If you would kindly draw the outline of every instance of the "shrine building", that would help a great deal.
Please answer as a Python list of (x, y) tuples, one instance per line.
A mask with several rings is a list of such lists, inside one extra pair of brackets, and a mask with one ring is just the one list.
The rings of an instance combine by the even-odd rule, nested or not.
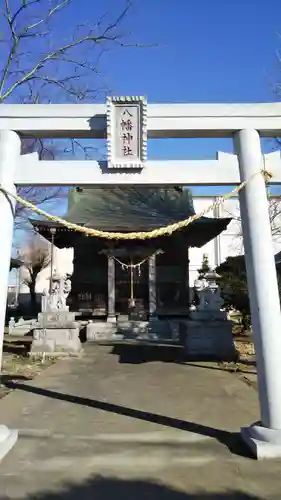
[[(144, 240), (112, 240), (96, 237), (88, 237), (84, 234), (67, 229), (58, 223), (45, 220), (31, 220), (33, 226), (40, 234), (58, 248), (73, 248), (74, 253), (72, 281), (72, 289), (69, 299), (70, 309), (88, 317), (96, 317), (113, 320), (120, 315), (128, 315), (129, 306), (133, 304), (145, 320), (151, 315), (162, 317), (170, 317), (188, 314), (190, 300), (189, 285), (189, 248), (203, 246), (226, 229), (231, 219), (201, 217), (185, 228), (166, 236)], [(64, 219), (76, 224), (109, 232), (117, 232), (148, 231), (186, 219), (195, 213), (190, 189), (180, 187), (166, 188), (103, 187), (101, 188), (73, 189), (69, 192), (68, 209)]]

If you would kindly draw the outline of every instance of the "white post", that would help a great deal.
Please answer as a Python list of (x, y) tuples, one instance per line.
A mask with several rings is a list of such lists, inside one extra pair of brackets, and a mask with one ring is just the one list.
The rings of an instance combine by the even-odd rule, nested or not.
[(51, 253), (50, 272), (49, 290), (49, 294), (51, 294), (53, 286), (53, 282), (54, 266), (54, 239), (56, 232), (56, 228), (50, 228), (51, 238)]
[[(3, 236), (1, 241), (0, 274), (0, 366), (2, 370), (3, 343), (6, 311), (8, 282), (9, 278), (10, 263), (12, 246), (14, 214), (15, 201), (6, 196), (0, 189), (0, 215), (1, 229)], [(11, 192), (15, 192), (15, 187), (13, 183), (14, 175), (17, 163), (20, 156), (21, 143), (19, 137), (15, 132), (3, 129), (0, 133), (0, 187), (2, 186)], [(5, 425), (0, 425), (0, 460), (9, 452), (17, 440), (17, 432), (9, 429)]]
[[(249, 290), (252, 323), (257, 360), (258, 381), (261, 415), (261, 424), (242, 429), (242, 436), (254, 452), (258, 458), (263, 458), (281, 456), (281, 322), (280, 303), (268, 208), (268, 203), (265, 183), (262, 175), (256, 175), (240, 193), (240, 205), (248, 284)], [(240, 130), (235, 135), (235, 143), (238, 156), (241, 181), (248, 180), (254, 173), (263, 168), (263, 160), (258, 132), (254, 130)]]
[[(218, 267), (221, 263), (221, 238), (219, 234), (214, 240), (214, 253), (215, 267)], [(220, 218), (222, 217), (221, 210), (221, 205), (219, 205), (214, 208), (213, 214), (215, 218)], [(215, 201), (218, 199), (216, 198), (213, 200)]]

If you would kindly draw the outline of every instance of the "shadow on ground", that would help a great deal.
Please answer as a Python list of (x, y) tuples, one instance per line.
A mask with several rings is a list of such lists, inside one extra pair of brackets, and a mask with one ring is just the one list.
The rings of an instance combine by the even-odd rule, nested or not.
[(16, 339), (16, 340), (9, 338), (9, 340), (6, 339), (8, 338), (4, 338), (3, 351), (5, 353), (16, 354), (14, 355), (20, 356), (27, 357), (30, 351), (32, 340), (30, 337), (24, 337), (21, 339)]
[(245, 457), (250, 458), (249, 452), (244, 445), (242, 441), (239, 433), (234, 433), (229, 431), (223, 430), (197, 423), (148, 412), (111, 403), (63, 393), (13, 381), (6, 381), (4, 385), (10, 389), (14, 389), (50, 398), (84, 406), (144, 421), (161, 425), (167, 427), (197, 434), (216, 439), (216, 440), (224, 445), (234, 454)]
[[(111, 354), (119, 357), (119, 363), (126, 364), (139, 364), (159, 361), (169, 363), (176, 363), (189, 365), (203, 369), (216, 370), (246, 374), (251, 373), (256, 374), (255, 370), (250, 371), (244, 370), (234, 363), (232, 367), (229, 363), (226, 367), (222, 362), (217, 362), (217, 365), (204, 364), (203, 361), (213, 361), (208, 358), (197, 360), (190, 362), (185, 358), (184, 349), (180, 346), (168, 346), (142, 345), (114, 344)], [(255, 362), (247, 361), (243, 362), (244, 365), (255, 366)]]
[(148, 345), (140, 344), (136, 345), (120, 344), (113, 345), (112, 354), (118, 356), (119, 356), (119, 363), (134, 364), (138, 364), (157, 361), (168, 362), (184, 362), (184, 352), (181, 346), (170, 346)]
[[(82, 484), (65, 485), (63, 488), (56, 492), (39, 492), (33, 495), (26, 497), (19, 497), (31, 500), (111, 500), (114, 498), (122, 500), (261, 500), (261, 498), (237, 491), (233, 491), (221, 493), (214, 493), (196, 492), (192, 493), (184, 492), (174, 489), (163, 484), (140, 480), (121, 480), (113, 478), (100, 478), (96, 477), (88, 480)], [(1, 496), (0, 500), (11, 500), (13, 497), (5, 496)]]
[(25, 375), (13, 374), (0, 374), (0, 383), (7, 386), (8, 389), (8, 383), (18, 381), (28, 381), (32, 380), (32, 377), (29, 377)]

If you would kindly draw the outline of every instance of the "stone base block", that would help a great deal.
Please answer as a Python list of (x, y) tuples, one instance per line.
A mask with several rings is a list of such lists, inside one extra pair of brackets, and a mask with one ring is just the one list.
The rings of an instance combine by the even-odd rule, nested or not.
[(107, 323), (111, 324), (115, 324), (117, 323), (117, 319), (115, 315), (113, 316), (108, 316), (107, 319)]
[(148, 324), (148, 336), (157, 341), (162, 342), (170, 341), (172, 343), (178, 343), (179, 339), (180, 322), (179, 320), (159, 319), (156, 317), (151, 318)]
[(236, 359), (236, 352), (233, 340), (232, 329), (232, 323), (228, 321), (214, 321), (210, 322), (202, 321), (186, 321), (185, 323), (186, 327), (185, 350), (187, 357), (195, 359), (204, 359), (209, 358), (219, 360), (230, 361)]
[(12, 430), (7, 427), (4, 425), (0, 425), (0, 460), (2, 460), (8, 453), (13, 447), (16, 443), (18, 438), (18, 433), (16, 430)]
[(117, 328), (116, 323), (112, 322), (89, 322), (87, 326), (86, 327), (86, 335), (87, 341), (102, 341), (111, 340), (113, 339), (115, 334), (116, 334)]
[(262, 426), (263, 425), (255, 424), (249, 427), (241, 429), (241, 435), (243, 440), (248, 447), (254, 455), (258, 460), (267, 459), (281, 458), (281, 430), (269, 429)]
[(59, 328), (55, 329), (51, 328), (46, 328), (44, 329), (38, 329), (34, 330), (34, 339), (31, 348), (31, 355), (36, 355), (45, 353), (45, 355), (79, 354), (82, 350), (82, 346), (81, 342), (79, 338), (79, 328)]
[(58, 312), (42, 312), (38, 314), (38, 319), (37, 326), (40, 328), (65, 328), (70, 327), (74, 328), (78, 325), (75, 322), (75, 313), (67, 311), (60, 311)]

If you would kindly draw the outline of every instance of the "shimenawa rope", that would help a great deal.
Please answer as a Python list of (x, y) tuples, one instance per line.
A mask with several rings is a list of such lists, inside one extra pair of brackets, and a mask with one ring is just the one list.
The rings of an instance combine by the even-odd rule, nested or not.
[(272, 176), (272, 174), (264, 169), (261, 169), (253, 174), (249, 179), (244, 181), (228, 193), (218, 198), (214, 202), (199, 213), (191, 216), (186, 219), (170, 224), (166, 226), (149, 231), (133, 232), (126, 233), (118, 232), (109, 232), (83, 226), (67, 221), (60, 217), (48, 213), (16, 194), (12, 193), (2, 186), (0, 186), (0, 190), (7, 196), (15, 199), (20, 204), (26, 208), (52, 221), (60, 224), (68, 229), (83, 233), (89, 236), (108, 239), (111, 240), (115, 239), (120, 240), (145, 240), (170, 235), (176, 231), (186, 227), (206, 214), (215, 208), (221, 205), (228, 199), (240, 191), (255, 177), (259, 175), (263, 175), (265, 182), (269, 182)]

